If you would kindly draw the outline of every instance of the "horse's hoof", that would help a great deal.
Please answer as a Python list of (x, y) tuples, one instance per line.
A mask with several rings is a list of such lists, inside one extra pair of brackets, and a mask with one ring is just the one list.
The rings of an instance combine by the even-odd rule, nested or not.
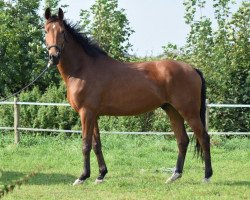
[(73, 184), (73, 186), (76, 186), (81, 184), (85, 181), (78, 179), (77, 178)]
[(104, 179), (96, 179), (95, 182), (95, 184), (99, 184), (104, 182)]
[(171, 183), (178, 179), (182, 177), (182, 174), (177, 172), (173, 173), (173, 175), (165, 182), (167, 183)]
[(203, 181), (203, 183), (210, 183), (211, 179), (212, 178), (204, 178)]

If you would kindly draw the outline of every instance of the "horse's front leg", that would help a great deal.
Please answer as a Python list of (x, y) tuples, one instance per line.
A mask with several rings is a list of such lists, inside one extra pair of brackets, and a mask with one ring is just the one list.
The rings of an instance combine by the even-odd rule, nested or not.
[(99, 167), (99, 175), (96, 180), (95, 183), (99, 183), (103, 182), (103, 180), (108, 171), (106, 166), (102, 151), (102, 147), (101, 143), (100, 134), (98, 126), (98, 122), (97, 121), (95, 122), (93, 138), (92, 143), (92, 147), (94, 151), (97, 158), (98, 163)]
[(88, 110), (82, 109), (79, 111), (80, 119), (81, 117), (82, 131), (82, 145), (83, 161), (84, 165), (83, 172), (79, 178), (75, 181), (73, 185), (78, 185), (82, 183), (88, 178), (90, 177), (90, 154), (92, 146), (92, 139), (94, 127), (96, 120), (96, 115), (92, 112)]

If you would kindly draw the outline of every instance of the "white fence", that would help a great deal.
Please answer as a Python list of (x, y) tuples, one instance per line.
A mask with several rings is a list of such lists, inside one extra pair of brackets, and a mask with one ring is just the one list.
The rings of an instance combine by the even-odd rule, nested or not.
[[(19, 127), (20, 111), (20, 105), (39, 106), (71, 106), (67, 103), (50, 103), (28, 102), (18, 102), (17, 97), (16, 99), (15, 97), (13, 102), (0, 102), (0, 105), (13, 105), (14, 107), (14, 127), (0, 127), (0, 130), (13, 130), (15, 134), (14, 142), (17, 143), (20, 141), (19, 131), (23, 131), (44, 132), (52, 132), (71, 133), (81, 133), (81, 131), (79, 130), (67, 130), (49, 129), (35, 128), (31, 128)], [(206, 104), (207, 108), (206, 115), (206, 123), (207, 121), (206, 127), (208, 131), (209, 129), (209, 108), (213, 107), (222, 108), (250, 108), (250, 104), (210, 104), (207, 99)], [(101, 133), (112, 134), (146, 134), (165, 135), (171, 135), (174, 133), (172, 132), (103, 132)], [(250, 132), (209, 132), (209, 134), (218, 135), (250, 135)], [(192, 134), (192, 132), (188, 132), (188, 134)]]

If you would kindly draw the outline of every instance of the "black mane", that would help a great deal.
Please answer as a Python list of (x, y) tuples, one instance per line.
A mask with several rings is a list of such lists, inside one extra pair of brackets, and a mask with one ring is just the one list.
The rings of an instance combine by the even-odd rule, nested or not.
[(100, 48), (98, 44), (92, 39), (87, 37), (86, 35), (81, 32), (81, 29), (78, 24), (76, 24), (68, 23), (68, 22), (64, 20), (64, 26), (66, 30), (72, 37), (75, 40), (81, 45), (84, 50), (89, 56), (96, 57), (100, 55), (105, 55), (106, 57), (107, 53), (104, 50)]

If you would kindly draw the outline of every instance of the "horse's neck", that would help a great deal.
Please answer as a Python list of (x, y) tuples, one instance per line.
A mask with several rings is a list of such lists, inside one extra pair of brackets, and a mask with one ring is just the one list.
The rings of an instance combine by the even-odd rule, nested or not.
[[(85, 79), (85, 81), (87, 81), (90, 70), (94, 71), (97, 73), (99, 71), (99, 67), (106, 68), (107, 66), (110, 71), (119, 71), (119, 68), (124, 66), (126, 64), (116, 60), (108, 56), (101, 55), (96, 57), (89, 56), (79, 44), (71, 38), (65, 43), (65, 45), (63, 49), (60, 62), (58, 66), (59, 71), (63, 79), (66, 83), (67, 85), (69, 77), (76, 78)], [(106, 70), (105, 71), (107, 73), (111, 73)], [(102, 73), (104, 72), (102, 69)]]
[(61, 56), (61, 59), (59, 64), (58, 67), (60, 73), (64, 81), (67, 83), (68, 78), (71, 77), (78, 76), (80, 72), (84, 70), (84, 68), (92, 62), (92, 60), (94, 59), (87, 55), (80, 45), (75, 42), (74, 40), (70, 39), (65, 43)]

